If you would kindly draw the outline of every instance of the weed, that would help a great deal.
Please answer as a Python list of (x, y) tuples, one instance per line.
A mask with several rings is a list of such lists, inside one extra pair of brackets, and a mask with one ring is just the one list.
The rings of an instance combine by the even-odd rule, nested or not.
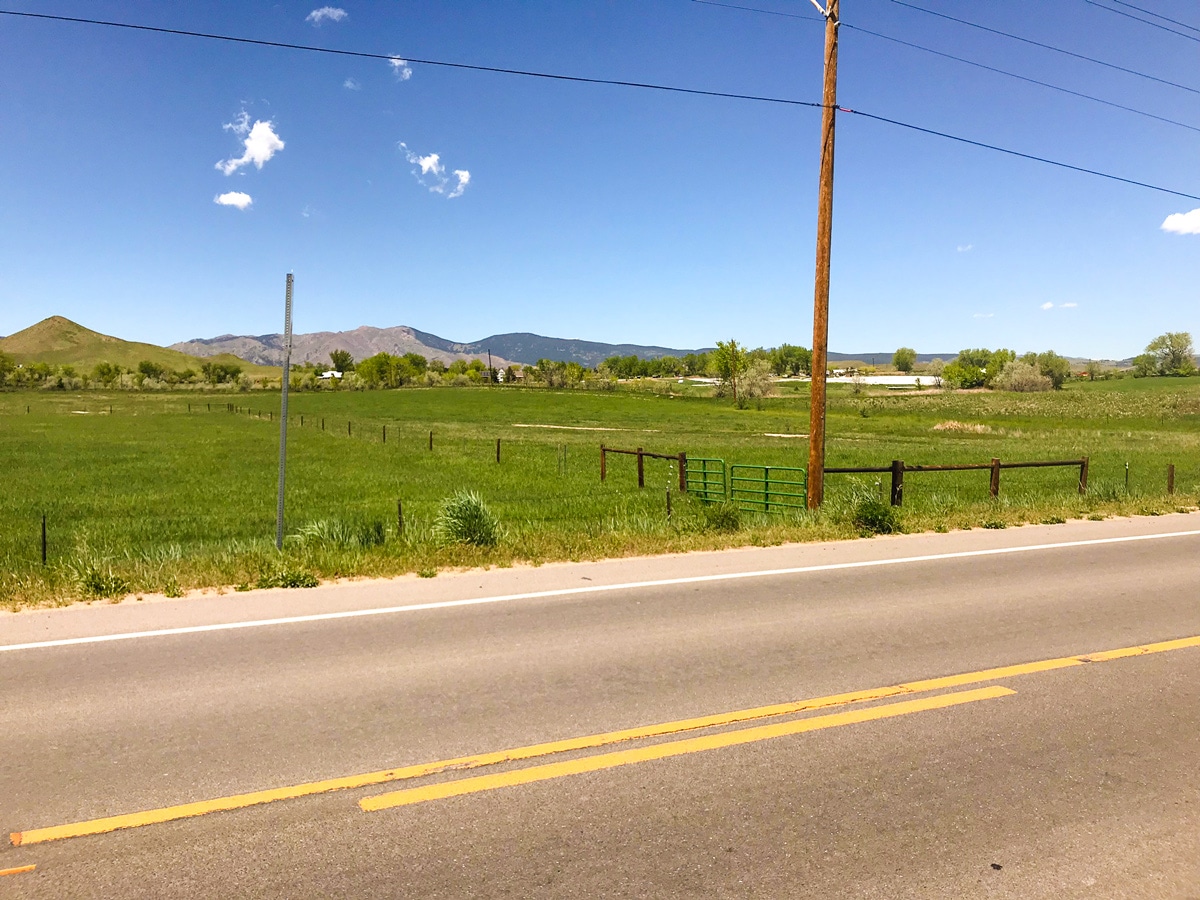
[(255, 586), (260, 589), (269, 588), (313, 588), (318, 586), (319, 580), (311, 573), (296, 569), (281, 568), (260, 577)]
[(743, 526), (741, 511), (737, 505), (729, 500), (721, 503), (707, 504), (701, 507), (704, 530), (728, 533), (739, 531)]
[(129, 582), (113, 571), (111, 566), (95, 560), (86, 559), (69, 564), (81, 594), (85, 598), (99, 599), (104, 598), (117, 599), (129, 592)]
[(871, 494), (863, 494), (854, 501), (850, 515), (850, 521), (862, 535), (886, 534), (897, 533), (902, 530), (899, 511)]
[(1060, 516), (1051, 516), (1042, 519), (1040, 524), (1049, 525), (1054, 525), (1065, 524), (1066, 519)]
[(1001, 520), (995, 519), (983, 521), (982, 527), (986, 529), (998, 530), (1002, 530), (1008, 527), (1007, 523)]
[(433, 578), (437, 576), (438, 570), (433, 567), (426, 567), (418, 570), (417, 573), (418, 577), (423, 578)]
[(465, 490), (460, 490), (442, 502), (435, 523), (435, 534), (442, 543), (450, 544), (457, 543), (486, 547), (494, 547), (502, 537), (502, 529), (498, 520), (476, 492)]

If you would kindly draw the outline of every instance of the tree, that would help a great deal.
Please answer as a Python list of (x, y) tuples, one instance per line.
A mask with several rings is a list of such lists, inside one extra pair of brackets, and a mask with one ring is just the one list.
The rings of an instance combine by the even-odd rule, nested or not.
[(1038, 367), (1022, 360), (1012, 360), (1007, 363), (1000, 374), (995, 380), (994, 385), (998, 390), (1022, 392), (1049, 391), (1054, 387), (1051, 378), (1043, 374)]
[(1053, 351), (1047, 351), (1037, 355), (1037, 367), (1041, 374), (1050, 379), (1054, 389), (1061, 389), (1063, 384), (1070, 376), (1071, 370), (1069, 361)]
[(951, 389), (966, 388), (976, 388), (984, 386), (986, 379), (986, 375), (982, 368), (969, 363), (964, 363), (957, 360), (944, 366), (941, 375), (943, 385)]
[(913, 369), (916, 362), (917, 355), (914, 349), (906, 347), (901, 347), (896, 350), (893, 356), (893, 365), (899, 372), (910, 373)]
[(1196, 371), (1195, 358), (1192, 337), (1189, 332), (1168, 332), (1157, 337), (1147, 345), (1146, 352), (1154, 356), (1156, 364), (1157, 374), (1177, 376), (1191, 375)]
[(138, 373), (147, 378), (162, 380), (167, 372), (166, 367), (149, 360), (143, 360), (138, 363), (137, 369)]
[(766, 360), (759, 359), (750, 364), (742, 378), (742, 401), (749, 399), (760, 400), (764, 397), (770, 396), (774, 393), (775, 387), (770, 365)]
[(201, 371), (205, 380), (211, 384), (219, 384), (225, 382), (235, 382), (242, 373), (241, 367), (235, 364), (231, 364), (212, 362), (206, 362), (201, 364)]
[(733, 339), (726, 342), (718, 341), (716, 349), (710, 356), (714, 371), (723, 384), (728, 386), (732, 392), (735, 402), (739, 401), (738, 382), (749, 366), (749, 361), (746, 349)]
[(0, 385), (5, 384), (16, 370), (16, 365), (14, 359), (10, 355), (0, 352)]
[(1086, 371), (1089, 381), (1095, 381), (1098, 377), (1102, 377), (1105, 368), (1098, 362), (1094, 360), (1089, 360), (1086, 365)]
[(350, 352), (343, 349), (336, 349), (330, 353), (331, 364), (336, 372), (343, 373), (353, 371), (355, 367), (355, 362), (353, 357)]
[(802, 373), (811, 374), (811, 351), (806, 348), (784, 343), (770, 352), (771, 369), (776, 375), (785, 376), (795, 376)]
[[(92, 375), (95, 379), (99, 381), (107, 387), (111, 386), (120, 378), (122, 371), (120, 366), (107, 362), (101, 362), (94, 367)], [(62, 374), (66, 375), (65, 368)]]

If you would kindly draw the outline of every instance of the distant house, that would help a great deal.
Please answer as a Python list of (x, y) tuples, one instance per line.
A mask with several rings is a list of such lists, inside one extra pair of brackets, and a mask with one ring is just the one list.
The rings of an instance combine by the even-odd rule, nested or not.
[(318, 376), (319, 379), (329, 381), (333, 379), (340, 379), (343, 377), (343, 373), (335, 370), (330, 370), (322, 373)]

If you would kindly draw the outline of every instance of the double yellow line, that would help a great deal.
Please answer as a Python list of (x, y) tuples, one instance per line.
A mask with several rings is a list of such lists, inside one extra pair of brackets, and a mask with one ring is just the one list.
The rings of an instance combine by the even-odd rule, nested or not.
[[(20, 846), (132, 828), (340, 790), (353, 789), (612, 745), (629, 741), (668, 736), (751, 721), (961, 687), (1076, 666), (1200, 646), (1200, 635), (1183, 639), (1039, 661), (680, 720), (314, 782), (49, 827), (11, 833), (11, 843)], [(392, 792), (360, 800), (360, 808), (371, 811), (605, 769), (624, 765), (946, 707), (1009, 695), (1014, 691), (996, 686), (685, 739), (483, 776), (470, 777)]]

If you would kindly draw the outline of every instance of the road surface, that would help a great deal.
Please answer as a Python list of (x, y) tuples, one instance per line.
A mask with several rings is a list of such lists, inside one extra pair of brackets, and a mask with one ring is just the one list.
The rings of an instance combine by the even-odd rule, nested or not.
[(1200, 898), (1200, 514), (478, 572), (178, 600), (79, 607), (0, 616), (0, 830), (0, 897), (1154, 897)]

